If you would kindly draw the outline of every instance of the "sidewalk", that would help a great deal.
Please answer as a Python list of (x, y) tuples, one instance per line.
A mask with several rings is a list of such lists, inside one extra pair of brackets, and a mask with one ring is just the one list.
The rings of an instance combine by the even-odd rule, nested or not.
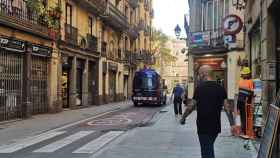
[(132, 106), (132, 102), (128, 101), (121, 102), (106, 104), (107, 105), (94, 106), (82, 109), (72, 110), (66, 110), (60, 113), (52, 114), (33, 115), (32, 118), (18, 121), (6, 124), (0, 125), (0, 144), (8, 144), (13, 142), (18, 139), (22, 139), (26, 137), (33, 136), (41, 133), (47, 131), (75, 122), (82, 120), (102, 114), (108, 112), (118, 110), (125, 109)]
[[(97, 158), (121, 158), (125, 157), (130, 158), (200, 158), (200, 149), (198, 140), (196, 132), (196, 125), (195, 121), (196, 117), (195, 111), (186, 121), (186, 125), (182, 126), (178, 122), (174, 117), (172, 106), (169, 106), (162, 110), (158, 117), (157, 121), (153, 125), (146, 127), (140, 127), (133, 130), (124, 135), (106, 148), (101, 151), (92, 157)], [(222, 119), (222, 132), (219, 136), (215, 144), (215, 148), (216, 158), (251, 158), (253, 154), (253, 151), (248, 151), (243, 148), (243, 140), (230, 136), (230, 130), (227, 119), (225, 114), (223, 112)]]

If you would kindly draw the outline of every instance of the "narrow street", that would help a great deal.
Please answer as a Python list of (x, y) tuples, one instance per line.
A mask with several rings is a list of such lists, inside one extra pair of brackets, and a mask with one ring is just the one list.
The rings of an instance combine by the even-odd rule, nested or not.
[[(83, 121), (73, 122), (71, 124), (50, 130), (42, 133), (38, 135), (34, 135), (5, 144), (1, 144), (0, 149), (0, 157), (3, 158), (66, 158), (78, 158), (76, 157), (86, 158), (90, 157), (108, 144), (135, 127), (147, 125), (156, 113), (159, 112), (162, 107), (154, 106), (134, 107), (129, 105), (128, 108), (117, 110), (113, 112), (104, 113), (96, 117), (88, 118)], [(5, 133), (0, 136), (5, 136)]]
[[(7, 143), (1, 144), (0, 149), (0, 157), (3, 158), (141, 158), (160, 158), (164, 157), (173, 158), (181, 158), (185, 157), (196, 158), (200, 158), (200, 151), (199, 144), (196, 133), (195, 116), (195, 112), (189, 117), (185, 126), (180, 125), (174, 117), (172, 106), (171, 105), (164, 107), (150, 106), (138, 107), (128, 106), (127, 108), (121, 109), (114, 112), (101, 114), (96, 117), (91, 117), (87, 118), (82, 121), (76, 121), (61, 127), (49, 130), (40, 134), (30, 136)], [(224, 113), (222, 118), (223, 126), (223, 131), (216, 143), (216, 152), (218, 158), (249, 158), (253, 156), (253, 151), (246, 151), (243, 147), (243, 141), (239, 139), (230, 136), (229, 127)], [(12, 136), (8, 133), (1, 133), (8, 129), (3, 129), (0, 133), (2, 139), (5, 135)], [(6, 127), (12, 129), (17, 124)]]

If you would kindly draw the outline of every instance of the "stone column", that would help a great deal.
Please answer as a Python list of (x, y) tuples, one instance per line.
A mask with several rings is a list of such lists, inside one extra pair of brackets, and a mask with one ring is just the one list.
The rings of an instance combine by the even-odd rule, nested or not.
[(31, 92), (31, 86), (30, 82), (31, 76), (31, 59), (32, 47), (28, 47), (27, 42), (26, 44), (26, 48), (27, 46), (26, 52), (24, 56), (23, 65), (24, 65), (23, 70), (23, 82), (24, 80), (23, 89), (23, 93), (22, 100), (23, 98), (22, 105), (22, 110), (23, 118), (30, 118), (32, 114), (32, 106), (30, 98)]
[[(61, 94), (61, 86), (60, 89), (59, 89), (61, 72), (62, 70), (58, 54), (58, 50), (57, 49), (53, 49), (52, 56), (49, 62), (50, 65), (48, 81), (49, 83), (49, 111), (53, 113), (54, 112), (58, 112), (62, 110)], [(60, 98), (60, 102), (59, 100)]]
[(82, 75), (83, 80), (82, 89), (82, 105), (86, 105), (90, 104), (88, 102), (88, 93), (89, 95), (88, 88), (89, 90), (88, 86), (89, 88), (88, 81), (88, 68), (89, 62), (87, 59), (84, 64), (83, 77)]
[(75, 55), (72, 60), (71, 70), (70, 75), (70, 83), (69, 98), (69, 107), (71, 108), (76, 106), (77, 91), (76, 87), (77, 73), (77, 60)]

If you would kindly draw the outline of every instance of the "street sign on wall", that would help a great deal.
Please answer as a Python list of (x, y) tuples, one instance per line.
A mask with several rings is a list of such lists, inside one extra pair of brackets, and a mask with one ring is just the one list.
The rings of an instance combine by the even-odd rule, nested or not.
[(194, 48), (196, 48), (208, 46), (210, 45), (210, 32), (208, 31), (204, 32), (196, 32), (190, 33), (189, 43), (189, 47)]

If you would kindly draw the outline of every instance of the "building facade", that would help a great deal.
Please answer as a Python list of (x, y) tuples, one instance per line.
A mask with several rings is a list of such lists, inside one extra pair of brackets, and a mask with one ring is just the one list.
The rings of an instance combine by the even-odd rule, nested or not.
[(175, 86), (178, 83), (185, 86), (186, 88), (188, 81), (187, 83), (188, 75), (188, 56), (186, 55), (187, 53), (183, 50), (186, 50), (186, 42), (183, 40), (171, 40), (167, 42), (167, 48), (171, 50), (171, 53), (169, 53), (177, 59), (173, 62), (167, 63), (164, 65), (164, 68), (160, 69), (164, 72), (161, 72), (162, 77), (165, 81), (165, 85), (166, 84), (168, 88), (168, 92), (172, 92), (172, 90)]
[(0, 69), (1, 73), (0, 78), (1, 83), (0, 90), (0, 120), (7, 120), (33, 114), (60, 111), (64, 108), (77, 108), (81, 106), (96, 105), (128, 99), (131, 94), (133, 73), (144, 64), (151, 64), (152, 61), (150, 40), (151, 34), (151, 27), (153, 15), (152, 0), (91, 0), (87, 1), (75, 0), (44, 0), (36, 2), (31, 0), (1, 0), (0, 17), (0, 31), (1, 38)]
[[(272, 103), (280, 87), (280, 75), (279, 71), (280, 69), (279, 60), (280, 62), (279, 54), (280, 34), (279, 11), (280, 5), (279, 1), (275, 0), (248, 0), (246, 1), (240, 1), (241, 4), (246, 7), (240, 8), (245, 10), (245, 17), (246, 39), (246, 53), (251, 67), (253, 72), (252, 74), (253, 78), (257, 78), (261, 79), (263, 85), (262, 96), (262, 104), (265, 118), (267, 115), (267, 110), (268, 106)], [(274, 147), (273, 154), (275, 158), (280, 156), (280, 144), (279, 127), (278, 132)]]
[(228, 95), (228, 99), (233, 101), (237, 91), (241, 66), (238, 61), (243, 59), (245, 57), (244, 48), (244, 44), (242, 27), (243, 17), (243, 12), (233, 7), (231, 0), (203, 0), (199, 1), (195, 0), (189, 0), (189, 6), (190, 10), (189, 19), (189, 25), (187, 17), (184, 18), (186, 22), (185, 27), (188, 37), (189, 65), (188, 94), (189, 98), (192, 98), (194, 89), (200, 83), (200, 75), (198, 72), (199, 68), (204, 65), (208, 65), (214, 70), (212, 76), (216, 80), (220, 80), (223, 85), (227, 90)]

